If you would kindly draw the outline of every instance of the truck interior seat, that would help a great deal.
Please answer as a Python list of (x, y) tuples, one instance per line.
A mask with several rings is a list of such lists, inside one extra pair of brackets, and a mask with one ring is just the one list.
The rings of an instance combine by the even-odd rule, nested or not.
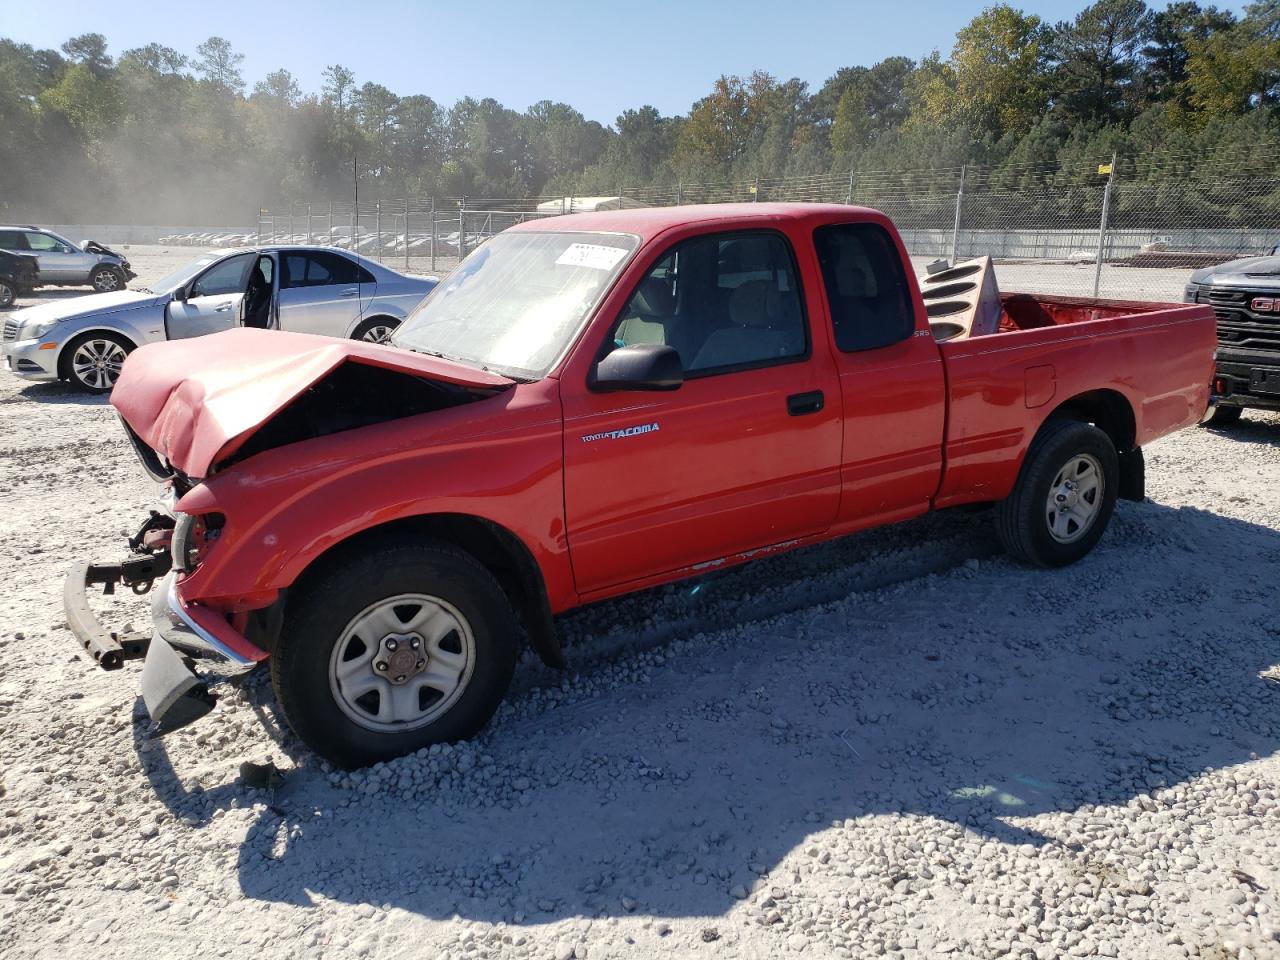
[(668, 344), (668, 326), (675, 314), (675, 300), (668, 285), (659, 278), (649, 277), (642, 282), (628, 304), (627, 314), (616, 331), (615, 338), (618, 346), (644, 343)]
[(711, 332), (695, 355), (689, 370), (707, 369), (800, 354), (804, 349), (803, 327), (796, 309), (794, 296), (784, 298), (770, 280), (752, 280), (737, 287), (730, 296), (728, 308), (730, 325)]

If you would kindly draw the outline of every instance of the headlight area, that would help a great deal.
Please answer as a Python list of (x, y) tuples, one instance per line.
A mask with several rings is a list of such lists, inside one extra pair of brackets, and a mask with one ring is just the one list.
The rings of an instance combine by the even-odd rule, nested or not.
[(173, 568), (184, 573), (191, 573), (201, 564), (220, 536), (225, 523), (225, 516), (219, 513), (195, 514), (178, 513), (171, 543)]
[(62, 320), (56, 319), (27, 324), (20, 329), (19, 339), (25, 340), (42, 338), (56, 327)]

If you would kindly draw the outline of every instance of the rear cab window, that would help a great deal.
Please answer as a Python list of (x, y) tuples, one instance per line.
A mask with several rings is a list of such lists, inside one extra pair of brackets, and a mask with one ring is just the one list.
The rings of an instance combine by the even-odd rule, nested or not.
[(877, 223), (830, 224), (814, 231), (814, 242), (821, 269), (837, 347), (841, 352), (854, 352), (885, 347), (910, 338), (915, 333), (915, 317), (906, 273), (896, 246), (887, 231)]

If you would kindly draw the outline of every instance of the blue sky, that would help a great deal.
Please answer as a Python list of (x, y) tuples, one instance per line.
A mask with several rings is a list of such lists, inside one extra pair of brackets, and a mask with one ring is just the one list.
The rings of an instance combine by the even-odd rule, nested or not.
[[(664, 114), (684, 113), (719, 75), (763, 69), (781, 78), (800, 77), (814, 90), (840, 66), (868, 65), (891, 55), (918, 58), (937, 48), (946, 54), (958, 29), (993, 0), (881, 0), (874, 2), (799, 0), (641, 0), (634, 2), (563, 0), (458, 2), (440, 3), (423, 0), (313, 0), (309, 2), (224, 0), (201, 2), (134, 0), (115, 2), (0, 0), (0, 35), (41, 47), (56, 47), (75, 33), (98, 32), (106, 36), (113, 54), (155, 41), (189, 54), (209, 35), (223, 36), (246, 57), (242, 70), (250, 85), (279, 66), (290, 70), (307, 93), (319, 90), (324, 66), (339, 62), (353, 70), (359, 82), (374, 80), (401, 95), (425, 93), (446, 106), (463, 95), (490, 96), (519, 111), (541, 98), (568, 102), (592, 119), (610, 124), (622, 109), (651, 103)], [(1073, 17), (1086, 3), (1027, 0), (1017, 5), (1051, 22)], [(1240, 11), (1242, 4), (1219, 4)]]

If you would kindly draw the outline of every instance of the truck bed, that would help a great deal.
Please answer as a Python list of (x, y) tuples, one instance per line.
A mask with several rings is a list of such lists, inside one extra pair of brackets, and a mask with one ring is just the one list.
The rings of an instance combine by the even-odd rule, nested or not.
[(999, 330), (1000, 334), (1142, 314), (1160, 313), (1172, 309), (1175, 305), (1140, 301), (1129, 301), (1106, 299), (1037, 296), (1033, 294), (1015, 293), (1001, 295), (1002, 311)]
[(1063, 402), (1080, 396), (1101, 397), (1115, 412), (1116, 427), (1139, 448), (1157, 438), (1197, 422), (1208, 405), (1217, 328), (1212, 312), (1202, 306), (1004, 293), (999, 333), (938, 344), (946, 367), (949, 410), (944, 447), (945, 468), (935, 507), (1004, 498), (1012, 489), (1027, 447), (1043, 420)]

